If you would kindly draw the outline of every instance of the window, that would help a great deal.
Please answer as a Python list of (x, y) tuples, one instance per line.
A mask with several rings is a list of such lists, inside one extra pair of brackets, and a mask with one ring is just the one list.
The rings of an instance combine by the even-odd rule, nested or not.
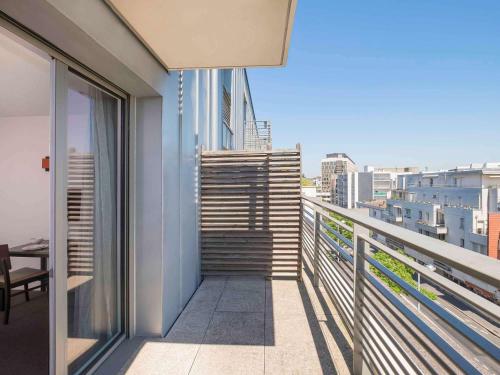
[(430, 216), (429, 212), (426, 212), (426, 221), (428, 222), (430, 220)]
[(431, 187), (435, 184), (434, 183), (433, 177), (432, 179), (431, 177), (429, 183)]
[(405, 209), (405, 217), (407, 218), (411, 218), (411, 209)]
[(465, 247), (465, 243), (464, 239), (460, 239), (460, 245), (461, 247)]
[(233, 149), (233, 133), (231, 121), (231, 92), (232, 70), (223, 70), (222, 73), (223, 98), (222, 119), (222, 149)]
[(458, 228), (463, 229), (464, 229), (464, 218), (460, 218), (460, 227)]
[(423, 218), (423, 213), (420, 209), (419, 211), (419, 220), (422, 220)]
[(425, 235), (428, 236), (430, 235), (430, 232), (429, 231), (425, 231)]
[(421, 229), (419, 229), (419, 234), (423, 234), (423, 230)]
[[(124, 177), (122, 160), (125, 152), (122, 140), (123, 129), (122, 100), (99, 88), (75, 74), (70, 73), (68, 77), (67, 100), (67, 172), (69, 176), (67, 186), (67, 203), (68, 207), (67, 224), (68, 255), (67, 260), (68, 287), (67, 294), (67, 345), (69, 353), (75, 353), (74, 357), (68, 356), (68, 373), (77, 373), (98, 355), (107, 349), (125, 331), (125, 318), (123, 312), (125, 307), (124, 280), (124, 235), (123, 226), (124, 208), (122, 202)], [(88, 343), (89, 346), (82, 350), (81, 341)]]
[(421, 181), (418, 181), (418, 187), (421, 187)]
[(445, 241), (445, 237), (446, 235), (442, 233), (440, 234), (438, 234), (438, 239), (444, 241)]

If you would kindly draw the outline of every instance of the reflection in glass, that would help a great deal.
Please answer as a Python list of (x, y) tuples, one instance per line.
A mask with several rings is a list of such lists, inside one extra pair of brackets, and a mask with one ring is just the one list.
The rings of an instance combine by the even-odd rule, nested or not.
[(75, 373), (87, 363), (122, 331), (120, 312), (121, 305), (120, 290), (120, 264), (117, 223), (118, 171), (118, 133), (120, 117), (120, 100), (93, 86), (75, 75), (70, 74), (68, 89), (68, 269), (68, 347), (67, 358), (70, 373)]

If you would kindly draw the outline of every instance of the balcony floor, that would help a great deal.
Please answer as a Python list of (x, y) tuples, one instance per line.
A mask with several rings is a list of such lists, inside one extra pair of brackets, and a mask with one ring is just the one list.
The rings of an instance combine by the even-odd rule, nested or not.
[(306, 268), (303, 283), (289, 280), (267, 280), (252, 277), (206, 278), (189, 303), (167, 336), (162, 339), (146, 339), (121, 372), (128, 374), (333, 374), (346, 374), (351, 372), (352, 356), (351, 341), (336, 310), (321, 288), (313, 288)]

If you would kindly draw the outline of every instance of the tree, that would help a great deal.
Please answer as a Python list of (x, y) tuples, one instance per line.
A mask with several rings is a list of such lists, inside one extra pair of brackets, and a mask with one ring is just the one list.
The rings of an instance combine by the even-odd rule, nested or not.
[[(372, 256), (375, 260), (387, 268), (398, 276), (411, 286), (416, 289), (418, 288), (417, 282), (414, 280), (415, 270), (384, 252), (379, 250)], [(370, 266), (370, 270), (385, 284), (391, 288), (395, 293), (407, 295), (408, 293), (398, 284), (393, 281), (379, 270), (373, 266)], [(437, 298), (436, 294), (424, 288), (420, 288), (420, 293), (432, 300), (436, 300)], [(408, 256), (399, 248), (398, 252), (403, 255)]]

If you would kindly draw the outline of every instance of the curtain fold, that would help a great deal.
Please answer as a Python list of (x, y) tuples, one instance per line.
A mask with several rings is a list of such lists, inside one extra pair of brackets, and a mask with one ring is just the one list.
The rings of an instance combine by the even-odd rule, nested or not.
[(96, 337), (104, 339), (112, 337), (117, 331), (117, 278), (118, 274), (117, 243), (116, 239), (117, 235), (117, 194), (117, 169), (116, 129), (117, 119), (117, 100), (94, 87), (90, 87), (90, 120), (92, 145), (94, 156), (94, 242), (94, 254), (93, 297), (93, 329)]

